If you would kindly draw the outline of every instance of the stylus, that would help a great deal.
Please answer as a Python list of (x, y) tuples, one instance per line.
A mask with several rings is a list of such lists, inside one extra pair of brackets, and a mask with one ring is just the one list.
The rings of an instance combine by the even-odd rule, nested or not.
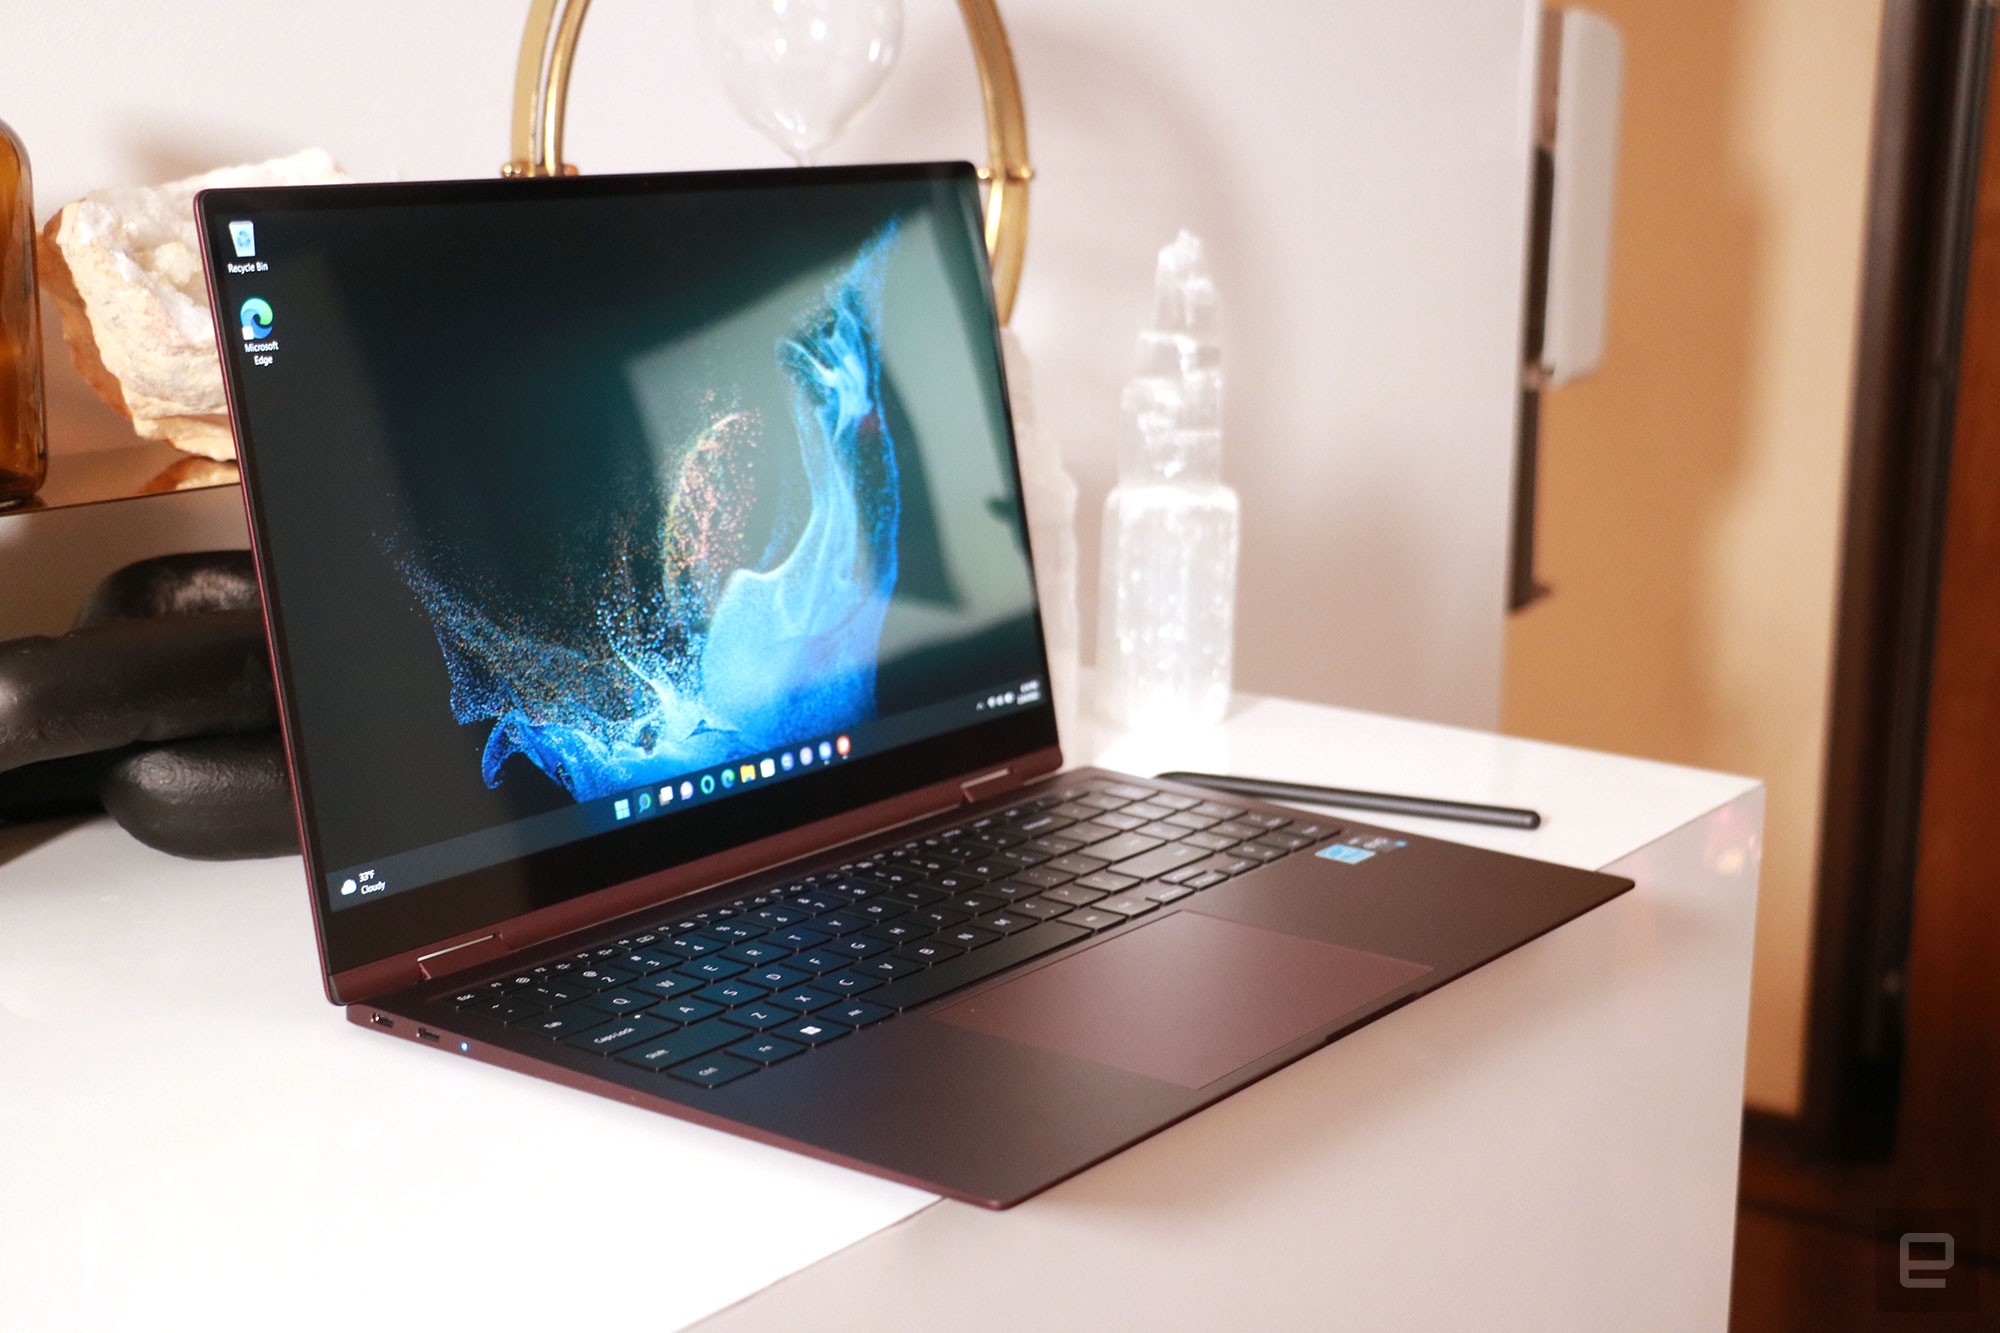
[(1529, 830), (1539, 828), (1543, 819), (1534, 810), (1318, 786), (1281, 781), (1182, 771), (1158, 773), (1159, 778), (1234, 794), (1275, 800), (1449, 820)]

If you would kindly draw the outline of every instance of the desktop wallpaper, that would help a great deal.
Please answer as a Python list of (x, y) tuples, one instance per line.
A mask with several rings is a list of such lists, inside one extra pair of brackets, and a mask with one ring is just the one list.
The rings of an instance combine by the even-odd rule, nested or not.
[(976, 194), (949, 181), (913, 179), (545, 198), (533, 208), (478, 202), (269, 212), (256, 218), (260, 272), (226, 279), (223, 301), (266, 300), (272, 309), (270, 364), (238, 367), (254, 478), (323, 867), (357, 864), (1041, 674), (1041, 644), (982, 268)]

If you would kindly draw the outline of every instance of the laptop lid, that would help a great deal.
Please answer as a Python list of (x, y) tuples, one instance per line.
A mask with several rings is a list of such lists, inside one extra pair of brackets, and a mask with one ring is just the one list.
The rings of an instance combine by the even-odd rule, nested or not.
[(974, 775), (1007, 770), (1014, 781), (1060, 764), (973, 169), (963, 164), (212, 191), (197, 203), (330, 996), (339, 1000), (434, 974), (935, 808)]

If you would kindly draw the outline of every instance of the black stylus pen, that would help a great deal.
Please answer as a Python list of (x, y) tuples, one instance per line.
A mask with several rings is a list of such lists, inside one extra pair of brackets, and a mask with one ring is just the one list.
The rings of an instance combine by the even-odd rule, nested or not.
[(1529, 809), (1495, 806), (1438, 799), (1342, 789), (1289, 782), (1182, 771), (1158, 773), (1159, 778), (1233, 794), (1275, 800), (1441, 819), (1529, 830), (1538, 828), (1542, 821), (1538, 812)]

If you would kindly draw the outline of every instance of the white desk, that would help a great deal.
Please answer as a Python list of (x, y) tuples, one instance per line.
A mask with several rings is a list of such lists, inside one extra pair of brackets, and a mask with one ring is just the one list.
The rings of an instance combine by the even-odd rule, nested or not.
[(1161, 747), (1079, 745), (1130, 771), (1200, 767), (1536, 806), (1548, 822), (1534, 834), (1414, 821), (1373, 821), (1634, 876), (1640, 888), (1020, 1207), (993, 1214), (353, 1028), (320, 996), (302, 877), (294, 860), (204, 865), (149, 854), (104, 822), (0, 832), (0, 1329), (380, 1326), (673, 1328), (712, 1314), (708, 1330), (939, 1328), (1722, 1328), (1726, 1318), (1762, 788), (1751, 781), (1283, 701), (1242, 700), (1225, 726)]

